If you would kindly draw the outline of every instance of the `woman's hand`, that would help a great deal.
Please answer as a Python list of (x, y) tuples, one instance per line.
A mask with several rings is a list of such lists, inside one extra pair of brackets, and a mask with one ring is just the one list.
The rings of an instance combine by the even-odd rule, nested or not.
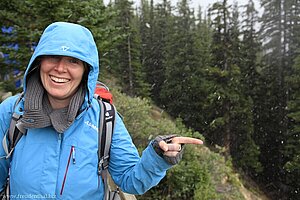
[(167, 135), (165, 136), (157, 136), (154, 141), (153, 144), (154, 150), (170, 164), (174, 165), (179, 163), (182, 158), (184, 146), (186, 144), (203, 144), (203, 141), (199, 139), (188, 137), (178, 137), (175, 135)]

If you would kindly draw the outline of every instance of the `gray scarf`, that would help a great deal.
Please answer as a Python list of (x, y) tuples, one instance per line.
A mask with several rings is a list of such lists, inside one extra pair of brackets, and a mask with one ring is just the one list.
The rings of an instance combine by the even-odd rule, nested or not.
[(52, 125), (55, 130), (59, 133), (63, 133), (74, 121), (84, 100), (84, 91), (83, 86), (80, 86), (77, 91), (72, 98), (70, 102), (69, 106), (61, 109), (53, 110), (48, 99), (47, 93), (45, 91), (40, 80), (38, 69), (35, 73), (30, 76), (27, 82), (27, 90), (25, 94), (24, 114), (21, 120), (25, 129), (32, 128), (40, 128), (47, 127)]

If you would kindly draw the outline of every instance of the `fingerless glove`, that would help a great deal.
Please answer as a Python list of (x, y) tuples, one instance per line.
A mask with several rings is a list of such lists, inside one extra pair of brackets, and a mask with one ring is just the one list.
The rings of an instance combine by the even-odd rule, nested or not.
[(183, 155), (184, 148), (183, 144), (180, 150), (176, 155), (177, 156), (170, 156), (164, 155), (164, 151), (160, 148), (159, 143), (159, 142), (163, 140), (164, 141), (168, 144), (169, 143), (171, 143), (172, 139), (173, 138), (177, 136), (175, 135), (166, 135), (162, 136), (157, 136), (153, 141), (152, 145), (156, 153), (163, 158), (168, 163), (172, 165), (174, 165), (178, 164), (181, 160)]

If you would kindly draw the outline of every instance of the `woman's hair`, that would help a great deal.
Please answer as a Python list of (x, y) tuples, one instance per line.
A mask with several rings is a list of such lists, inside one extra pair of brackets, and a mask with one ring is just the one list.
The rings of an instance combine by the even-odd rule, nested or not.
[(34, 59), (36, 60), (31, 64), (30, 69), (28, 72), (28, 73), (26, 77), (26, 83), (30, 78), (31, 76), (37, 72), (39, 72), (40, 68), (40, 64), (41, 60), (40, 58), (36, 58), (38, 59)]
[(82, 83), (86, 85), (87, 87), (88, 76), (90, 69), (90, 65), (88, 63), (84, 62), (83, 61), (84, 67), (84, 71), (82, 79)]

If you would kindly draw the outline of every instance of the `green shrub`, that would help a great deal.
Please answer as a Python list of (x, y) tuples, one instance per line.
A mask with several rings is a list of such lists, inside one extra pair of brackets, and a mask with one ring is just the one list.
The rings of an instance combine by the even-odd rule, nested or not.
[[(232, 170), (231, 160), (227, 161), (219, 154), (211, 152), (208, 148), (202, 145), (184, 145), (185, 151), (182, 162), (168, 171), (166, 177), (156, 186), (143, 195), (136, 197), (141, 200), (153, 200), (157, 199), (162, 200), (194, 200), (233, 199), (237, 200), (244, 199), (242, 195), (239, 191), (240, 182), (235, 174)], [(131, 98), (114, 89), (113, 93), (117, 110), (123, 115), (123, 119), (132, 137), (135, 144), (140, 152), (148, 145), (149, 141), (156, 137), (157, 135), (174, 134), (199, 138), (204, 139), (201, 134), (185, 127), (180, 119), (171, 120), (167, 114), (162, 114), (162, 111), (152, 106), (149, 100), (138, 98)]]

